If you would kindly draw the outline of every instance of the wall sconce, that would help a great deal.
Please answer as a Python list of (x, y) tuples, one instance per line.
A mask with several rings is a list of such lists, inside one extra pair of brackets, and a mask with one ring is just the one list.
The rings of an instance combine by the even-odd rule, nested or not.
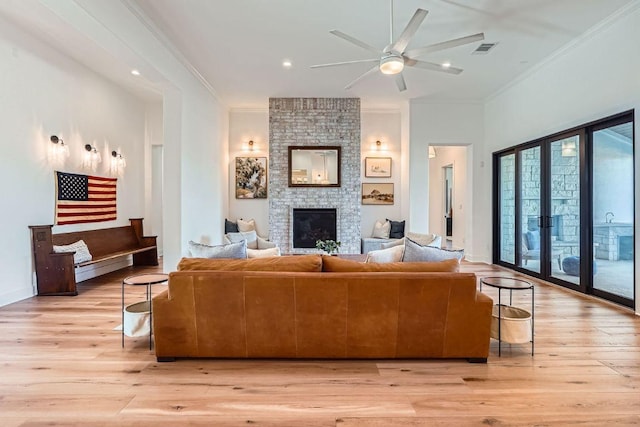
[(562, 157), (573, 157), (577, 155), (577, 149), (575, 140), (571, 139), (566, 140), (562, 141), (562, 145), (561, 152)]
[(435, 158), (436, 156), (436, 152), (434, 147), (433, 146), (429, 146), (428, 153), (428, 158)]
[(101, 156), (96, 147), (90, 144), (86, 144), (84, 148), (86, 151), (83, 157), (82, 166), (85, 168), (95, 172), (99, 163), (101, 163)]
[(249, 140), (248, 143), (248, 149), (249, 151), (253, 151), (254, 149), (254, 142), (253, 140)]
[(376, 150), (378, 150), (378, 151), (382, 149), (382, 142), (380, 140), (376, 140), (375, 145), (376, 143)]
[(69, 150), (68, 145), (64, 144), (63, 140), (55, 135), (51, 135), (50, 140), (51, 144), (49, 144), (48, 155), (48, 159), (50, 164), (54, 167), (63, 167), (67, 157), (69, 157)]
[(126, 166), (126, 161), (123, 155), (114, 150), (111, 153), (112, 158), (111, 159), (110, 170), (113, 175), (117, 176), (121, 176), (124, 174), (124, 170)]

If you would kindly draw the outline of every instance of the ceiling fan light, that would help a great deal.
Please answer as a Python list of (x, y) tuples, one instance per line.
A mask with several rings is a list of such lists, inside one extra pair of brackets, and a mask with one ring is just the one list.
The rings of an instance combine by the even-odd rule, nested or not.
[(404, 59), (399, 55), (389, 55), (384, 57), (380, 61), (380, 67), (379, 65), (380, 70), (383, 74), (392, 75), (402, 72), (404, 65)]

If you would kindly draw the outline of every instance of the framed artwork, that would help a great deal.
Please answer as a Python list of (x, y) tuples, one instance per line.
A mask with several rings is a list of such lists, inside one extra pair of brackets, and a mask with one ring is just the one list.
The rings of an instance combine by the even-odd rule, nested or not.
[(267, 157), (236, 157), (235, 162), (235, 175), (236, 177), (235, 192), (237, 199), (267, 199)]
[(394, 183), (362, 183), (362, 205), (394, 205)]
[(391, 173), (392, 161), (391, 157), (365, 157), (365, 177), (391, 178)]

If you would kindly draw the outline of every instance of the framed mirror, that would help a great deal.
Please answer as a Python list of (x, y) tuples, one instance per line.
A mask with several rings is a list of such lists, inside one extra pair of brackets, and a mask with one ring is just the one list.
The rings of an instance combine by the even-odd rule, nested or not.
[(288, 183), (289, 187), (340, 187), (341, 146), (288, 146)]

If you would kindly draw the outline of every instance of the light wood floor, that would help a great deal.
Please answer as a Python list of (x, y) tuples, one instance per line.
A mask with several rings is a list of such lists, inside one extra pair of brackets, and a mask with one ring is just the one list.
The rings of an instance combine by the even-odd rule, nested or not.
[[(350, 427), (506, 425), (570, 425), (593, 426), (640, 424), (640, 319), (627, 310), (549, 285), (539, 284), (536, 289), (536, 353), (532, 358), (529, 345), (505, 345), (500, 359), (494, 342), (488, 364), (471, 364), (460, 360), (374, 361), (296, 361), (180, 360), (174, 363), (157, 363), (146, 339), (127, 339), (122, 350), (119, 332), (112, 329), (120, 324), (120, 284), (123, 276), (150, 270), (127, 269), (80, 284), (77, 297), (36, 297), (0, 308), (0, 425), (4, 427), (57, 425), (100, 426), (110, 425), (161, 426), (201, 425), (218, 426), (333, 426)], [(462, 269), (475, 272), (480, 276), (514, 273), (484, 264), (465, 264)], [(514, 292), (514, 304), (528, 307), (530, 293)], [(128, 302), (143, 298), (143, 289), (126, 288)], [(495, 298), (494, 289), (484, 287), (483, 291)]]

